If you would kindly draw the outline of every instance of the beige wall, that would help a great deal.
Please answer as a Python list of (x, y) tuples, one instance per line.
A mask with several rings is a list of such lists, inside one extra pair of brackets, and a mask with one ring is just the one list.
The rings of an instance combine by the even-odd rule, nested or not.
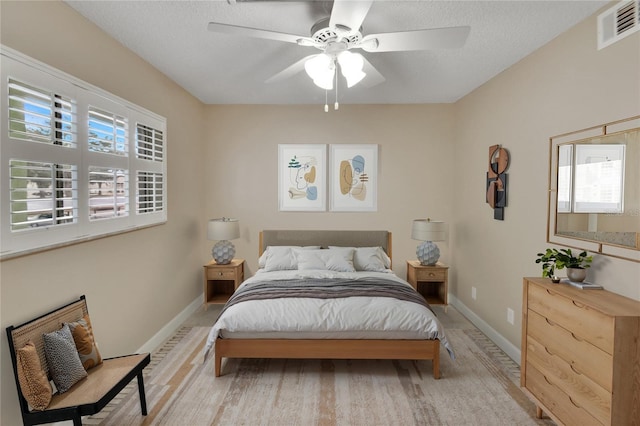
[(4, 327), (19, 323), (81, 295), (86, 294), (98, 342), (104, 355), (113, 356), (132, 352), (142, 346), (201, 293), (202, 231), (204, 205), (203, 196), (202, 123), (203, 105), (166, 77), (109, 37), (62, 2), (17, 2), (1, 1), (0, 6), (2, 43), (166, 117), (168, 149), (168, 222), (161, 226), (11, 260), (0, 263), (1, 309), (1, 413), (0, 424), (10, 426), (21, 423)]
[[(595, 18), (586, 21), (453, 105), (342, 105), (340, 111), (324, 113), (321, 106), (204, 106), (165, 77), (60, 2), (0, 2), (1, 42), (168, 118), (169, 222), (165, 225), (0, 263), (2, 328), (21, 321), (85, 292), (102, 350), (107, 356), (137, 349), (200, 294), (201, 264), (209, 259), (212, 242), (205, 240), (206, 218), (232, 216), (241, 220), (241, 238), (234, 241), (238, 255), (248, 260), (247, 276), (256, 270), (258, 230), (269, 228), (358, 229), (387, 229), (393, 232), (394, 269), (399, 276), (406, 276), (405, 260), (414, 258), (416, 242), (410, 239), (411, 219), (428, 216), (450, 222), (450, 241), (440, 244), (443, 260), (451, 265), (451, 291), (455, 301), (469, 309), (516, 347), (520, 343), (521, 276), (539, 275), (540, 269), (534, 262), (535, 254), (546, 246), (547, 137), (640, 113), (638, 78), (640, 33), (600, 52), (595, 50)], [(312, 213), (278, 212), (276, 163), (278, 143), (373, 143), (381, 145), (377, 213)], [(499, 143), (510, 151), (509, 198), (505, 221), (495, 221), (484, 197), (488, 146)], [(597, 256), (589, 277), (618, 292), (640, 300), (640, 264)], [(2, 332), (2, 369), (1, 424), (18, 424), (16, 393), (6, 347), (6, 338)], [(506, 323), (506, 308), (515, 309), (516, 325)], [(117, 271), (104, 271), (102, 264), (122, 265)], [(478, 289), (477, 301), (470, 298), (472, 285)], [(63, 42), (52, 40), (54, 32)]]
[[(208, 142), (204, 154), (208, 165), (205, 180), (209, 183), (206, 195), (206, 213), (209, 218), (224, 216), (238, 218), (241, 222), (241, 238), (235, 241), (237, 256), (246, 258), (248, 265), (247, 273), (255, 273), (258, 257), (258, 234), (261, 229), (384, 229), (393, 232), (394, 271), (403, 278), (406, 274), (406, 260), (415, 258), (415, 248), (418, 242), (410, 239), (412, 219), (428, 217), (449, 221), (453, 218), (452, 202), (454, 197), (453, 178), (453, 105), (342, 105), (339, 111), (323, 112), (322, 105), (308, 106), (207, 106), (206, 114)], [(377, 212), (278, 212), (277, 179), (278, 144), (292, 143), (329, 144), (366, 143), (379, 145), (379, 180)], [(442, 261), (449, 261), (449, 243), (440, 243)]]
[[(522, 276), (540, 275), (540, 268), (534, 262), (537, 253), (550, 245), (546, 243), (548, 164), (548, 139), (552, 136), (640, 114), (640, 32), (600, 51), (596, 47), (596, 14), (551, 42), (456, 103), (455, 169), (456, 173), (454, 206), (455, 222), (452, 249), (456, 279), (453, 291), (460, 301), (515, 345), (520, 345), (520, 325)], [(484, 183), (488, 147), (493, 144), (501, 144), (510, 151), (508, 208), (503, 222), (493, 220), (490, 211), (483, 205)], [(593, 266), (588, 272), (588, 280), (602, 284), (606, 289), (640, 300), (640, 264), (596, 255)], [(516, 323), (512, 326), (506, 322), (506, 311), (509, 306), (516, 311)], [(471, 286), (477, 287), (477, 300), (471, 298)]]

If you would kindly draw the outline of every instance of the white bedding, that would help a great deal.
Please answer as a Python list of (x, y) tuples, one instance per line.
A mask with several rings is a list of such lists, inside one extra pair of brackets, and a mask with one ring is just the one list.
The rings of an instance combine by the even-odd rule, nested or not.
[[(436, 316), (426, 307), (415, 303), (387, 297), (349, 297), (336, 299), (292, 298), (244, 301), (228, 308), (218, 319), (210, 331), (205, 349), (205, 356), (214, 345), (217, 338), (276, 338), (299, 339), (433, 339), (438, 338), (453, 359), (453, 349), (447, 339), (442, 326)], [(292, 270), (269, 272), (259, 270), (255, 275), (244, 282), (241, 286), (257, 280), (273, 280), (299, 278), (346, 278), (379, 277), (396, 281), (409, 285), (406, 281), (400, 279), (390, 269), (386, 272), (340, 272), (317, 270)]]

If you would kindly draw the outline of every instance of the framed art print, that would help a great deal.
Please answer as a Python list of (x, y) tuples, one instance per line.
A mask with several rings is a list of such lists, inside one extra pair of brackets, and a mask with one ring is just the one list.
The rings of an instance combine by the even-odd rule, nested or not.
[(325, 144), (281, 144), (277, 146), (279, 150), (278, 163), (278, 198), (280, 211), (326, 211), (326, 183), (327, 179), (326, 168), (326, 154), (327, 148)]
[(330, 177), (329, 181), (330, 191), (330, 211), (377, 211), (378, 153), (378, 144), (359, 144), (341, 145), (331, 144), (330, 149)]

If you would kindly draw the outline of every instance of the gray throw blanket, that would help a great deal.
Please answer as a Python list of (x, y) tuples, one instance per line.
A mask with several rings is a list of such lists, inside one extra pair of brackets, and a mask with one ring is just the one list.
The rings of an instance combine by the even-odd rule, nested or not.
[(261, 300), (279, 298), (310, 298), (327, 299), (363, 296), (368, 297), (387, 297), (419, 304), (424, 306), (433, 311), (424, 298), (410, 286), (391, 280), (379, 278), (367, 277), (358, 279), (328, 278), (319, 279), (315, 278), (258, 281), (246, 283), (232, 295), (225, 305), (220, 315), (228, 308), (240, 302), (251, 300)]

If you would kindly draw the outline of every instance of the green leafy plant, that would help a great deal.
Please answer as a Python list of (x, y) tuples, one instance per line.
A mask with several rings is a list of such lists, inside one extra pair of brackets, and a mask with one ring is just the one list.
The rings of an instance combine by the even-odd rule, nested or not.
[(594, 256), (587, 256), (587, 252), (583, 250), (580, 254), (575, 254), (569, 249), (553, 249), (547, 248), (545, 252), (537, 254), (538, 258), (534, 261), (537, 263), (542, 264), (542, 276), (545, 277), (555, 278), (555, 269), (571, 268), (584, 269), (590, 267)]

